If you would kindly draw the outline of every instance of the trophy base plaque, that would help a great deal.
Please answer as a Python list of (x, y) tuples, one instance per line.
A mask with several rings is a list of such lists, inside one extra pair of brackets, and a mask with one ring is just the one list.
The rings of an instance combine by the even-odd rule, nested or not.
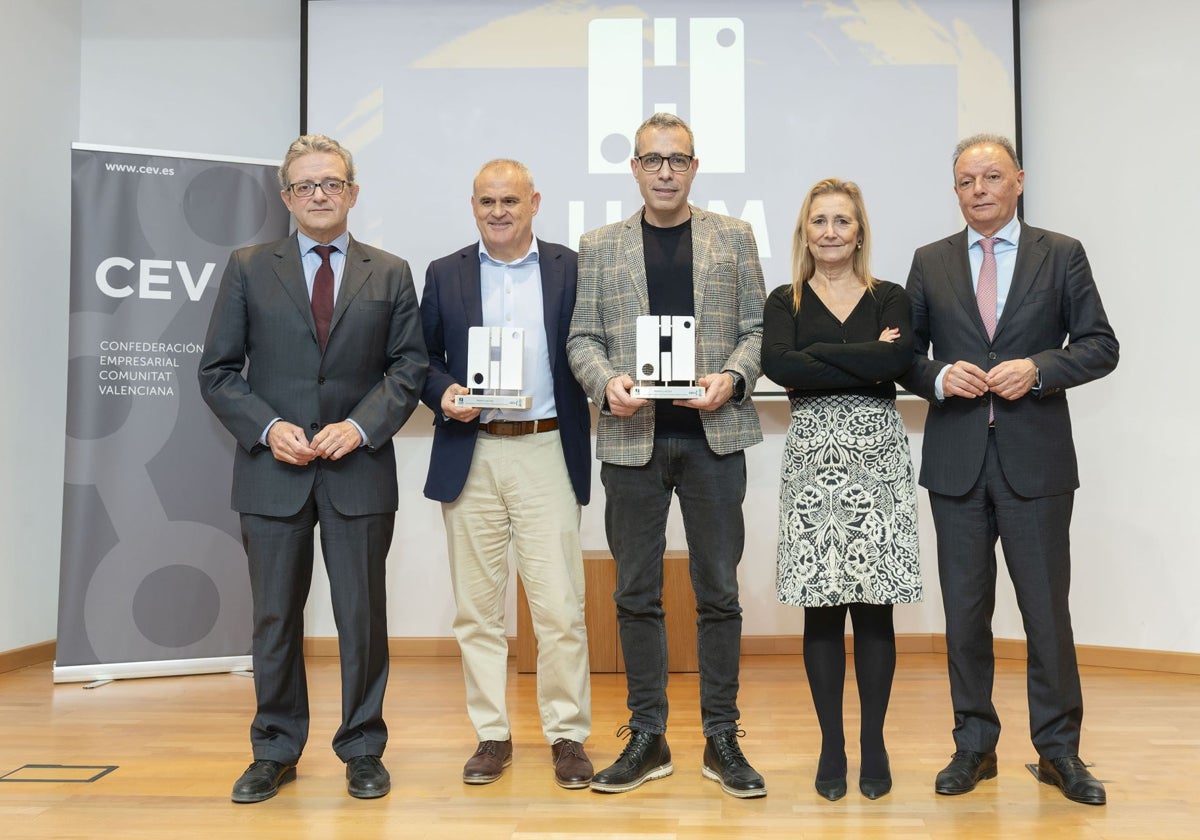
[(473, 394), (455, 395), (455, 405), (459, 407), (522, 410), (526, 410), (532, 407), (532, 396), (525, 395)]
[(704, 396), (706, 389), (697, 385), (635, 385), (631, 390), (631, 394), (634, 398), (645, 399), (660, 399), (683, 400), (694, 399)]

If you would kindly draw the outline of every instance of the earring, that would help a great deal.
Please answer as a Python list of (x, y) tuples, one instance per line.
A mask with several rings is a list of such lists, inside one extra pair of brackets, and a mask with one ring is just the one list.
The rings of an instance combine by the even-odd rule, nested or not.
[(857, 241), (857, 250), (861, 250), (862, 248), (862, 240)]

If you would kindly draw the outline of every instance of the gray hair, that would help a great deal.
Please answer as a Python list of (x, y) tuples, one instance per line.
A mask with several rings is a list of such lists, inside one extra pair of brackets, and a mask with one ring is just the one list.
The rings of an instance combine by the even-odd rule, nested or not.
[(635, 132), (635, 143), (634, 154), (638, 154), (640, 147), (640, 139), (646, 129), (669, 129), (680, 128), (684, 130), (687, 135), (691, 149), (689, 154), (695, 156), (695, 144), (693, 132), (686, 122), (676, 115), (665, 112), (658, 112), (646, 119)]
[(314, 153), (330, 153), (339, 155), (344, 162), (347, 182), (351, 184), (355, 183), (355, 169), (351, 153), (335, 140), (322, 134), (310, 134), (301, 136), (292, 142), (278, 171), (278, 178), (282, 189), (287, 189), (289, 185), (288, 178), (288, 171), (292, 163), (297, 159), (303, 156)]
[(473, 180), (473, 184), (488, 170), (494, 168), (507, 167), (513, 169), (528, 185), (531, 193), (536, 192), (534, 181), (532, 174), (528, 167), (518, 160), (505, 158), (497, 158), (486, 162), (480, 167)]
[(952, 167), (956, 164), (959, 158), (965, 151), (974, 146), (989, 144), (1003, 149), (1013, 162), (1017, 170), (1021, 170), (1021, 165), (1013, 143), (1006, 137), (1002, 135), (989, 133), (979, 133), (963, 139), (956, 146), (953, 154)]

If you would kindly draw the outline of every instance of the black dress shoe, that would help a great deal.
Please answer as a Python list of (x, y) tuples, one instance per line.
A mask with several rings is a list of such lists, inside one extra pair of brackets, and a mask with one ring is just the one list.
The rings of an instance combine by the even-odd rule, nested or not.
[(1103, 784), (1092, 775), (1078, 756), (1068, 756), (1049, 760), (1045, 758), (1039, 758), (1037, 773), (1039, 781), (1057, 786), (1069, 800), (1083, 804), (1100, 805), (1106, 804), (1106, 794)]
[(595, 774), (590, 783), (591, 790), (606, 793), (625, 792), (636, 788), (648, 781), (663, 778), (674, 772), (670, 751), (664, 735), (622, 727), (618, 732), (618, 737), (627, 732), (630, 738), (617, 761), (609, 767)]
[(234, 784), (230, 798), (234, 803), (245, 804), (263, 801), (272, 797), (277, 793), (280, 785), (295, 778), (295, 764), (285, 764), (271, 760), (254, 760)]
[(361, 799), (372, 799), (384, 796), (390, 791), (390, 776), (379, 756), (357, 756), (346, 762), (346, 777), (348, 781), (348, 791), (351, 796)]
[(836, 801), (844, 797), (847, 792), (847, 760), (843, 751), (835, 755), (822, 753), (819, 761), (817, 774), (814, 784), (815, 790), (823, 797), (830, 801)]
[(935, 792), (945, 795), (956, 795), (971, 792), (979, 781), (994, 778), (997, 774), (997, 757), (995, 752), (982, 753), (966, 750), (959, 750), (954, 754), (950, 763), (937, 775), (935, 783)]
[(828, 779), (817, 778), (814, 782), (814, 788), (820, 795), (830, 801), (836, 801), (844, 797), (847, 792), (847, 781), (845, 776)]
[(765, 796), (767, 792), (763, 777), (750, 765), (740, 749), (737, 740), (745, 732), (735, 729), (729, 729), (714, 734), (706, 739), (706, 746), (703, 757), (702, 774), (707, 778), (719, 782), (724, 792), (737, 798), (755, 798)]
[(892, 780), (890, 772), (890, 763), (885, 752), (884, 759), (884, 777), (878, 778), (860, 777), (859, 786), (861, 794), (871, 800), (876, 800), (888, 794), (892, 787)]

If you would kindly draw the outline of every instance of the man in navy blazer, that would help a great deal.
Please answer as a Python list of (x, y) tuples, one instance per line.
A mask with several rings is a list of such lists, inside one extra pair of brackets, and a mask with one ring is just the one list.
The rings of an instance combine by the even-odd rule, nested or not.
[[(565, 346), (576, 296), (577, 258), (574, 250), (533, 238), (532, 223), (541, 202), (528, 169), (516, 160), (486, 162), (475, 177), (471, 202), (481, 240), (428, 266), (420, 310), (431, 365), (421, 398), (434, 412), (435, 430), (425, 495), (442, 503), (456, 611), (454, 631), (462, 653), (468, 713), (480, 742), (462, 771), (466, 784), (486, 784), (497, 780), (512, 760), (511, 728), (505, 701), (508, 650), (504, 614), (510, 544), (515, 550), (516, 568), (525, 588), (538, 648), (538, 699), (544, 735), (551, 748), (556, 783), (565, 788), (587, 788), (594, 771), (582, 745), (590, 733), (590, 675), (584, 614), (584, 576), (579, 535), (580, 508), (590, 496), (590, 415), (586, 398), (569, 368)], [(533, 398), (529, 410), (457, 407), (455, 396), (468, 393), (468, 331), (479, 326), (524, 328), (523, 392)]]
[(1080, 486), (1065, 389), (1103, 377), (1116, 367), (1119, 351), (1081, 243), (1067, 236), (1026, 225), (1015, 215), (1024, 177), (1011, 141), (995, 135), (977, 135), (961, 141), (954, 154), (955, 188), (967, 229), (916, 250), (907, 285), (913, 308), (915, 361), (903, 384), (930, 402), (924, 435), (920, 483), (928, 489), (936, 529), (939, 573), (944, 605), (956, 753), (934, 783), (938, 794), (962, 794), (997, 774), (996, 745), (1001, 725), (991, 698), (994, 672), (991, 621), (995, 598), (997, 538), (1001, 543), (1027, 636), (1029, 714), (1032, 741), (1039, 754), (1038, 779), (1058, 786), (1070, 800), (1103, 805), (1106, 791), (1079, 758), (1082, 697), (1069, 611), (1070, 560), (1069, 535), (1074, 490)]
[(292, 777), (308, 736), (309, 711), (303, 654), (303, 612), (311, 581), (314, 529), (318, 524), (338, 632), (342, 683), (342, 722), (333, 738), (333, 749), (344, 762), (351, 796), (376, 799), (390, 791), (390, 778), (380, 759), (388, 738), (381, 708), (388, 675), (385, 568), (399, 498), (392, 438), (415, 409), (427, 364), (411, 270), (405, 260), (350, 238), (346, 218), (359, 193), (351, 153), (324, 135), (305, 135), (292, 144), (279, 170), (282, 198), (296, 220), (297, 232), (284, 240), (234, 251), (221, 281), (199, 368), (202, 397), (236, 441), (231, 506), (239, 511), (253, 597), (252, 650), (257, 711), (250, 730), (254, 761), (233, 786), (232, 801), (247, 804), (268, 799)]

